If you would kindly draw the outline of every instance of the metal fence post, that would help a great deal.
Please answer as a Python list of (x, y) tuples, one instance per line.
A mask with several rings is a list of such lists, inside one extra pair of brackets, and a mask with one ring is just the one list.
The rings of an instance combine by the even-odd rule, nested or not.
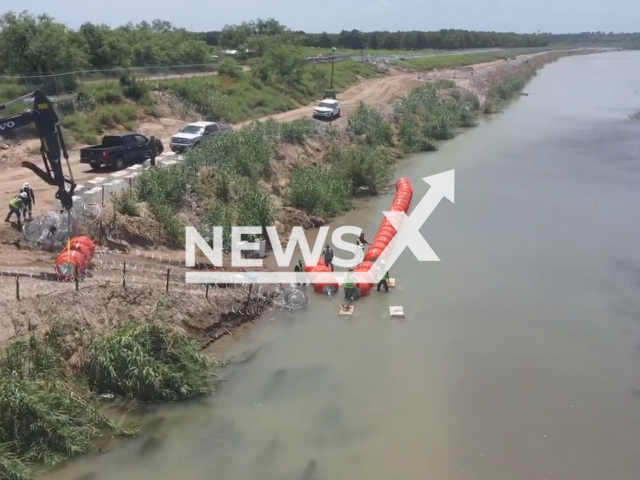
[(123, 289), (127, 290), (126, 289), (126, 262), (123, 262), (123, 279), (122, 281)]
[(166, 285), (166, 292), (169, 292), (170, 274), (171, 269), (169, 267), (167, 270), (166, 278), (167, 276)]
[(20, 301), (20, 287), (19, 280), (20, 274), (17, 274), (16, 277), (16, 297), (17, 301)]

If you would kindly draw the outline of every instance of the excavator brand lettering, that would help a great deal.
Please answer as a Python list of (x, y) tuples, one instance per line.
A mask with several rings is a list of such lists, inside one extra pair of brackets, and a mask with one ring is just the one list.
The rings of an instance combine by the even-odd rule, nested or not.
[(7, 122), (2, 124), (0, 124), (0, 131), (3, 131), (7, 129), (11, 129), (15, 127), (15, 123), (12, 121)]

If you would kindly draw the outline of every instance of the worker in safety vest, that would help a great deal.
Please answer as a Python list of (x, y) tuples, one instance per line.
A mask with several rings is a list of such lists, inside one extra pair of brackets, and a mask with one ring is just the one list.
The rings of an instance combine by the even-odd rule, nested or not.
[(350, 268), (345, 277), (343, 288), (345, 293), (345, 299), (352, 301), (354, 300), (355, 276), (353, 268)]
[(25, 193), (28, 195), (24, 198), (23, 205), (23, 217), (26, 222), (27, 215), (28, 213), (29, 219), (32, 219), (32, 207), (35, 203), (35, 196), (34, 192), (29, 183), (24, 183), (20, 193)]
[[(378, 283), (377, 286), (377, 291), (380, 291), (381, 287), (384, 287), (386, 293), (387, 292), (389, 291), (388, 283), (389, 277), (389, 271), (387, 271), (382, 277)], [(381, 262), (380, 274), (384, 269), (384, 265), (385, 267), (386, 263), (383, 259)]]
[(304, 272), (304, 264), (302, 259), (301, 258), (295, 266), (293, 270), (297, 273), (298, 285), (301, 285), (306, 286), (306, 284), (303, 272)]
[(11, 200), (9, 206), (9, 212), (4, 222), (10, 222), (11, 216), (15, 214), (17, 218), (17, 225), (21, 225), (21, 213), (23, 209), (24, 204), (24, 200), (27, 194), (23, 192)]

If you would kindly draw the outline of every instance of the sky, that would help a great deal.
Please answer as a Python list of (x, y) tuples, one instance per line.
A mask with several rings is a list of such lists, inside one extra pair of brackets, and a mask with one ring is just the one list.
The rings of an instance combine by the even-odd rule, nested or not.
[(235, 24), (259, 18), (274, 18), (292, 29), (313, 32), (336, 32), (355, 29), (366, 31), (380, 30), (397, 31), (417, 30), (428, 31), (450, 28), (473, 30), (512, 31), (520, 33), (544, 32), (557, 33), (574, 33), (588, 31), (634, 32), (640, 30), (640, 0), (634, 0), (305, 0), (297, 2), (293, 0), (185, 0), (178, 1), (158, 0), (112, 0), (102, 1), (62, 0), (21, 0), (21, 2), (3, 2), (6, 6), (0, 10), (7, 10), (10, 3), (13, 10), (27, 10), (34, 14), (46, 13), (75, 29), (87, 21), (115, 26), (130, 22), (158, 19), (169, 21), (176, 26), (195, 31), (221, 30), (226, 24)]

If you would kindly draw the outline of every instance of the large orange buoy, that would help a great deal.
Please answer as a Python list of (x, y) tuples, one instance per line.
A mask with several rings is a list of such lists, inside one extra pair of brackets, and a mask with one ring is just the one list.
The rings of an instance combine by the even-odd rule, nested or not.
[(69, 248), (72, 249), (76, 248), (76, 246), (81, 246), (88, 251), (90, 257), (92, 258), (95, 253), (95, 244), (89, 237), (84, 236), (76, 237), (69, 240)]
[(88, 237), (83, 236), (71, 238), (55, 261), (54, 266), (56, 277), (61, 281), (69, 281), (74, 279), (76, 275), (83, 276), (87, 274), (87, 268), (95, 253), (95, 243)]
[(86, 268), (88, 264), (87, 258), (80, 250), (70, 250), (69, 252), (65, 251), (59, 255), (55, 262), (55, 272), (58, 279), (62, 281), (69, 281), (75, 279), (76, 271), (79, 276), (86, 274)]
[(315, 278), (313, 284), (314, 290), (318, 293), (329, 294), (334, 295), (338, 290), (339, 286), (335, 277), (331, 271), (330, 268), (325, 265), (319, 265), (312, 268), (311, 273), (319, 273), (318, 278)]

